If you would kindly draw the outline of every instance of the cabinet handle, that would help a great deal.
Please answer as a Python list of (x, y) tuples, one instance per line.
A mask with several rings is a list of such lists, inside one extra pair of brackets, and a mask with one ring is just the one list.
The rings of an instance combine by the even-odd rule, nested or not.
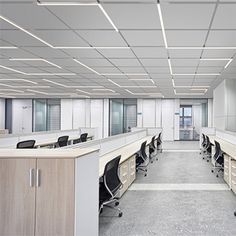
[(32, 167), (29, 171), (29, 181), (30, 187), (33, 187), (34, 185), (34, 170)]
[(36, 172), (36, 187), (40, 187), (40, 169), (37, 169)]

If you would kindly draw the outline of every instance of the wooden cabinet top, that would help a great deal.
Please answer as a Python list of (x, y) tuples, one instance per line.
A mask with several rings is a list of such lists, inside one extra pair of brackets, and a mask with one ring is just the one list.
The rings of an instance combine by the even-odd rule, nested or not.
[(68, 159), (73, 159), (78, 158), (90, 153), (98, 151), (98, 149), (94, 148), (83, 148), (79, 149), (0, 149), (0, 159), (13, 158), (43, 158)]

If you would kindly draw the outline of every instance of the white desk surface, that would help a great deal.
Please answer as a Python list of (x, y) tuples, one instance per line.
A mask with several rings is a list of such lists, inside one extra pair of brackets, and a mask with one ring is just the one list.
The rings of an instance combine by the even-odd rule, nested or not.
[(209, 136), (211, 143), (213, 143), (215, 146), (214, 141), (215, 140), (220, 143), (221, 149), (227, 154), (233, 158), (236, 159), (236, 145), (233, 144), (222, 139), (215, 136)]
[(102, 156), (100, 156), (99, 163), (99, 177), (101, 177), (103, 175), (105, 166), (109, 161), (118, 156), (121, 155), (121, 157), (120, 164), (129, 158), (133, 155), (138, 151), (140, 150), (141, 144), (145, 141), (147, 141), (147, 144), (149, 144), (153, 136), (146, 136), (146, 137), (134, 142), (117, 149)]
[(76, 149), (1, 149), (0, 152), (0, 159), (14, 159), (18, 158), (20, 159), (33, 158), (37, 158), (46, 159), (44, 158), (51, 159), (73, 159), (78, 158), (85, 155), (99, 150), (95, 148), (86, 148), (78, 149), (80, 148)]

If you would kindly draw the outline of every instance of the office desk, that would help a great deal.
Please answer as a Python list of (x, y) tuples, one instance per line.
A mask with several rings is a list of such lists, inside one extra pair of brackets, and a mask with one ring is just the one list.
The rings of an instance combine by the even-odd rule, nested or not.
[(214, 143), (214, 139), (215, 140), (220, 143), (221, 148), (224, 153), (225, 151), (224, 160), (224, 179), (226, 183), (227, 183), (234, 193), (236, 193), (236, 145), (226, 141), (222, 139), (215, 136), (209, 136), (211, 143), (215, 144)]
[(141, 144), (145, 141), (147, 141), (147, 145), (151, 142), (152, 136), (147, 136), (143, 138), (130, 144), (124, 146), (106, 154), (102, 156), (100, 156), (99, 163), (99, 177), (102, 177), (104, 172), (105, 166), (109, 161), (118, 156), (121, 155), (121, 157), (119, 167), (119, 173), (122, 184), (123, 182), (123, 187), (120, 192), (120, 196), (125, 192), (135, 179), (136, 175), (136, 164), (135, 153), (140, 150)]

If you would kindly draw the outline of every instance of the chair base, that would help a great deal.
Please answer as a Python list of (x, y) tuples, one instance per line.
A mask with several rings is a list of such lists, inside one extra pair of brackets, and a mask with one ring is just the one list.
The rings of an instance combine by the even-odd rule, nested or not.
[[(119, 212), (118, 217), (122, 217), (123, 215), (123, 213), (119, 207), (116, 206), (119, 206), (119, 202), (118, 199), (114, 198), (114, 199), (108, 201), (101, 204), (99, 211), (99, 215), (100, 214), (103, 212), (103, 208), (106, 207), (110, 208)], [(112, 206), (108, 204), (113, 204), (111, 203), (115, 203), (115, 206)]]

